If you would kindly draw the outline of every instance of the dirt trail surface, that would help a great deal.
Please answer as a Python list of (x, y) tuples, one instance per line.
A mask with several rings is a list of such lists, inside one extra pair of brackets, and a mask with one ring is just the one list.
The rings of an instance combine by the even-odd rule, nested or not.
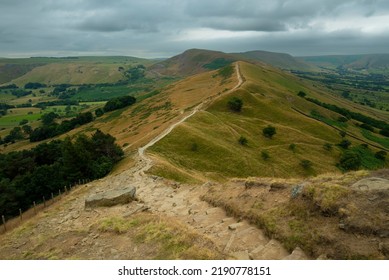
[[(193, 111), (171, 126), (161, 134), (139, 149), (135, 166), (119, 174), (109, 176), (80, 187), (67, 196), (65, 200), (35, 217), (31, 221), (0, 238), (2, 245), (0, 258), (50, 258), (50, 256), (36, 254), (36, 250), (43, 250), (46, 245), (45, 240), (49, 239), (48, 234), (55, 244), (52, 249), (45, 249), (55, 255), (58, 248), (68, 253), (58, 253), (56, 257), (63, 258), (110, 259), (139, 258), (147, 258), (147, 252), (140, 253), (139, 244), (136, 246), (121, 235), (113, 237), (94, 230), (98, 221), (105, 217), (114, 217), (127, 218), (145, 210), (149, 211), (154, 215), (171, 218), (178, 223), (186, 225), (190, 230), (212, 242), (227, 258), (244, 259), (297, 259), (306, 258), (304, 254), (297, 249), (293, 254), (289, 254), (277, 240), (269, 240), (262, 231), (244, 220), (240, 220), (230, 217), (220, 208), (210, 206), (207, 202), (202, 201), (201, 197), (213, 183), (209, 182), (201, 186), (186, 185), (166, 180), (162, 178), (145, 174), (154, 162), (146, 155), (145, 151), (171, 132), (176, 127), (214, 100), (210, 98), (193, 109)], [(136, 187), (136, 195), (139, 200), (128, 204), (105, 208), (85, 209), (85, 199), (95, 194), (120, 189), (125, 187)], [(231, 93), (243, 84), (238, 62), (235, 65), (238, 82), (236, 86), (225, 94)], [(20, 237), (15, 241), (15, 234)]]
[[(207, 99), (206, 101), (195, 107), (192, 112), (171, 126), (161, 134), (139, 149), (138, 154), (139, 160), (134, 170), (130, 170), (110, 179), (119, 182), (119, 185), (133, 184), (137, 189), (137, 195), (153, 212), (165, 214), (169, 216), (174, 217), (185, 223), (190, 225), (200, 233), (205, 234), (216, 244), (219, 249), (237, 259), (283, 259), (289, 255), (279, 242), (266, 238), (263, 232), (245, 221), (239, 221), (226, 215), (225, 211), (219, 208), (215, 208), (200, 199), (211, 183), (208, 183), (200, 187), (184, 185), (174, 183), (168, 184), (162, 178), (146, 176), (145, 172), (152, 167), (152, 161), (145, 153), (146, 149), (152, 146), (166, 136), (176, 127), (192, 116), (213, 100)], [(239, 88), (244, 82), (240, 72), (239, 64), (237, 62), (235, 65), (238, 82), (227, 94)]]

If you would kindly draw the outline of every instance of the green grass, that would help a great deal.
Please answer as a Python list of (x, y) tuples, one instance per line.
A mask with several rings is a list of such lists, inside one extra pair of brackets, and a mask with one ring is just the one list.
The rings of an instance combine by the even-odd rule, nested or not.
[(76, 94), (71, 97), (71, 100), (88, 101), (106, 101), (112, 98), (128, 95), (129, 93), (133, 94), (142, 89), (136, 88), (130, 88), (126, 85), (103, 86), (96, 85), (89, 88), (80, 89)]
[(372, 150), (359, 145), (358, 146), (352, 147), (349, 149), (352, 151), (358, 153), (362, 161), (361, 162), (361, 169), (377, 169), (382, 168), (385, 166), (385, 162), (376, 158), (375, 155), (375, 151)]
[[(12, 109), (8, 110), (8, 114), (4, 116), (0, 117), (0, 128), (8, 128), (16, 126), (19, 126), (20, 121), (24, 120), (25, 119), (31, 122), (37, 121), (41, 116), (40, 110), (38, 110), (35, 108), (14, 108), (16, 109)], [(33, 112), (33, 114), (28, 114), (28, 112)]]
[(364, 129), (361, 129), (361, 132), (363, 136), (367, 139), (375, 142), (383, 146), (384, 147), (389, 149), (389, 138), (385, 138), (377, 136), (373, 134), (369, 131)]
[[(188, 120), (185, 125), (177, 127), (173, 132), (153, 146), (150, 150), (167, 158), (179, 168), (197, 171), (210, 176), (235, 177), (262, 176), (295, 177), (314, 175), (318, 172), (335, 171), (336, 152), (323, 152), (323, 143), (328, 142), (336, 143), (340, 138), (337, 132), (318, 123), (302, 117), (276, 104), (272, 104), (276, 100), (266, 100), (254, 94), (241, 90), (234, 94), (243, 100), (243, 108), (241, 113), (230, 112), (227, 107), (229, 96), (222, 98), (216, 102), (205, 112), (199, 112)], [(262, 136), (262, 129), (270, 124), (275, 125), (277, 133), (272, 140)], [(307, 159), (313, 162), (311, 170), (304, 170), (299, 164), (302, 159)], [(243, 134), (248, 140), (248, 146), (241, 146), (236, 140)], [(270, 159), (264, 160), (260, 152), (265, 149), (269, 153)], [(299, 148), (294, 152), (289, 149), (290, 143), (296, 143)], [(197, 143), (197, 151), (191, 150), (192, 143)], [(168, 174), (171, 179), (179, 177)]]

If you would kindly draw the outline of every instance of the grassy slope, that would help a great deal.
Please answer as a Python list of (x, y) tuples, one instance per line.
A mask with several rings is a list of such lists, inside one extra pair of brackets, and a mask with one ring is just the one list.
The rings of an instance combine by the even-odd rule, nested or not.
[[(270, 67), (259, 67), (246, 63), (240, 63), (242, 74), (247, 79), (242, 88), (227, 96), (222, 97), (215, 102), (205, 111), (197, 113), (184, 124), (176, 128), (173, 132), (150, 149), (152, 153), (168, 160), (169, 164), (164, 164), (154, 167), (153, 172), (179, 180), (206, 179), (211, 178), (217, 180), (233, 177), (262, 176), (269, 177), (303, 177), (328, 172), (337, 172), (335, 165), (341, 152), (337, 147), (330, 152), (323, 150), (323, 144), (327, 142), (334, 144), (340, 142), (341, 138), (336, 130), (320, 122), (308, 118), (292, 109), (294, 107), (307, 111), (315, 107), (305, 100), (296, 96), (296, 92), (303, 90), (311, 93), (314, 89), (308, 87), (292, 76)], [(231, 96), (237, 96), (243, 100), (244, 106), (241, 113), (233, 113), (228, 110), (226, 104)], [(270, 124), (277, 128), (277, 134), (271, 139), (265, 138), (262, 134), (262, 129)], [(299, 162), (304, 159), (312, 161), (313, 167), (307, 170), (303, 169)], [(238, 139), (242, 135), (248, 139), (248, 146), (243, 146), (238, 143)], [(261, 155), (261, 151), (267, 151), (271, 158), (265, 161)], [(293, 143), (297, 146), (295, 152), (291, 151), (288, 146)], [(324, 93), (316, 91), (312, 96), (319, 97)], [(197, 144), (197, 151), (192, 151), (193, 142)], [(328, 95), (326, 99), (338, 102)], [(328, 116), (334, 114), (327, 111)], [(358, 145), (358, 140), (352, 142)], [(177, 169), (181, 170), (178, 175)]]
[(0, 72), (3, 79), (0, 79), (0, 83), (10, 82), (22, 86), (28, 82), (39, 82), (51, 85), (65, 83), (73, 84), (94, 83), (107, 83), (116, 82), (122, 78), (122, 74), (117, 70), (120, 66), (126, 69), (133, 65), (141, 64), (148, 65), (155, 61), (131, 57), (92, 57), (60, 58), (48, 58), (44, 57), (40, 58), (10, 59), (0, 59)]
[[(212, 93), (216, 95), (226, 90), (231, 88), (237, 83), (236, 76), (222, 82), (222, 77), (215, 76), (215, 72), (211, 71), (190, 77), (186, 79), (167, 86), (160, 90), (158, 94), (138, 102), (132, 106), (105, 114), (91, 123), (80, 127), (70, 132), (58, 137), (62, 138), (84, 132), (89, 134), (97, 128), (116, 137), (119, 145), (127, 149), (128, 154), (130, 154), (142, 145), (143, 145), (159, 134), (171, 124), (177, 121), (203, 100), (210, 96), (210, 89), (212, 89)], [(14, 150), (28, 149), (38, 144), (25, 141), (20, 141), (5, 148), (1, 146), (3, 152), (8, 152)], [(127, 168), (127, 163), (132, 160), (126, 160), (118, 168)]]

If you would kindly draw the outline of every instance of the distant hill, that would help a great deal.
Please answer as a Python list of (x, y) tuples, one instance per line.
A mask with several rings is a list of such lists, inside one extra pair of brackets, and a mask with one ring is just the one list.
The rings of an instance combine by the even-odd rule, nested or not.
[(119, 67), (128, 68), (133, 65), (142, 64), (146, 66), (156, 62), (151, 60), (133, 57), (120, 56), (106, 57), (91, 56), (89, 57), (38, 57), (14, 59), (10, 59), (0, 58), (0, 84), (7, 83), (14, 83), (18, 85), (23, 85), (29, 82), (37, 82), (44, 83), (49, 85), (54, 84), (68, 83), (72, 84), (95, 83), (103, 83), (116, 82), (122, 78)]
[(214, 51), (201, 49), (190, 49), (178, 55), (161, 62), (159, 62), (151, 66), (149, 70), (153, 73), (158, 75), (173, 76), (187, 76), (203, 72), (220, 68), (232, 62), (239, 61), (244, 61), (260, 65), (267, 64), (281, 69), (288, 70), (313, 71), (319, 70), (319, 68), (299, 59), (295, 58), (288, 54), (262, 51), (252, 51), (241, 53), (226, 53), (218, 51)]
[(248, 51), (250, 52), (238, 53), (234, 54), (241, 57), (245, 60), (259, 61), (273, 66), (282, 69), (289, 70), (312, 71), (317, 71), (318, 69), (316, 66), (306, 62), (298, 58), (296, 58), (288, 54), (263, 51)]
[(220, 68), (230, 63), (239, 60), (236, 56), (217, 51), (206, 50), (200, 49), (190, 49), (180, 54), (161, 62), (159, 62), (151, 66), (149, 69), (152, 73), (159, 75), (170, 76), (188, 76), (199, 73)]
[(354, 70), (380, 71), (389, 71), (389, 54), (368, 54), (366, 55), (343, 55), (321, 56), (314, 56), (300, 57), (298, 58), (308, 63), (310, 63), (322, 68), (327, 68), (331, 69), (341, 67), (345, 69)]

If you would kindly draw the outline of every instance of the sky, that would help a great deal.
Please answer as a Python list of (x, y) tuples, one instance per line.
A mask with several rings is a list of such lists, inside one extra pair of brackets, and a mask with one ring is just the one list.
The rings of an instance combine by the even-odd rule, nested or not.
[(0, 0), (0, 57), (59, 56), (86, 55), (124, 55), (149, 58), (162, 58), (172, 56), (192, 48), (198, 48), (216, 50), (227, 52), (240, 52), (258, 50), (289, 53), (295, 56), (341, 54), (389, 53), (389, 1), (381, 0), (242, 0), (95, 0)]

